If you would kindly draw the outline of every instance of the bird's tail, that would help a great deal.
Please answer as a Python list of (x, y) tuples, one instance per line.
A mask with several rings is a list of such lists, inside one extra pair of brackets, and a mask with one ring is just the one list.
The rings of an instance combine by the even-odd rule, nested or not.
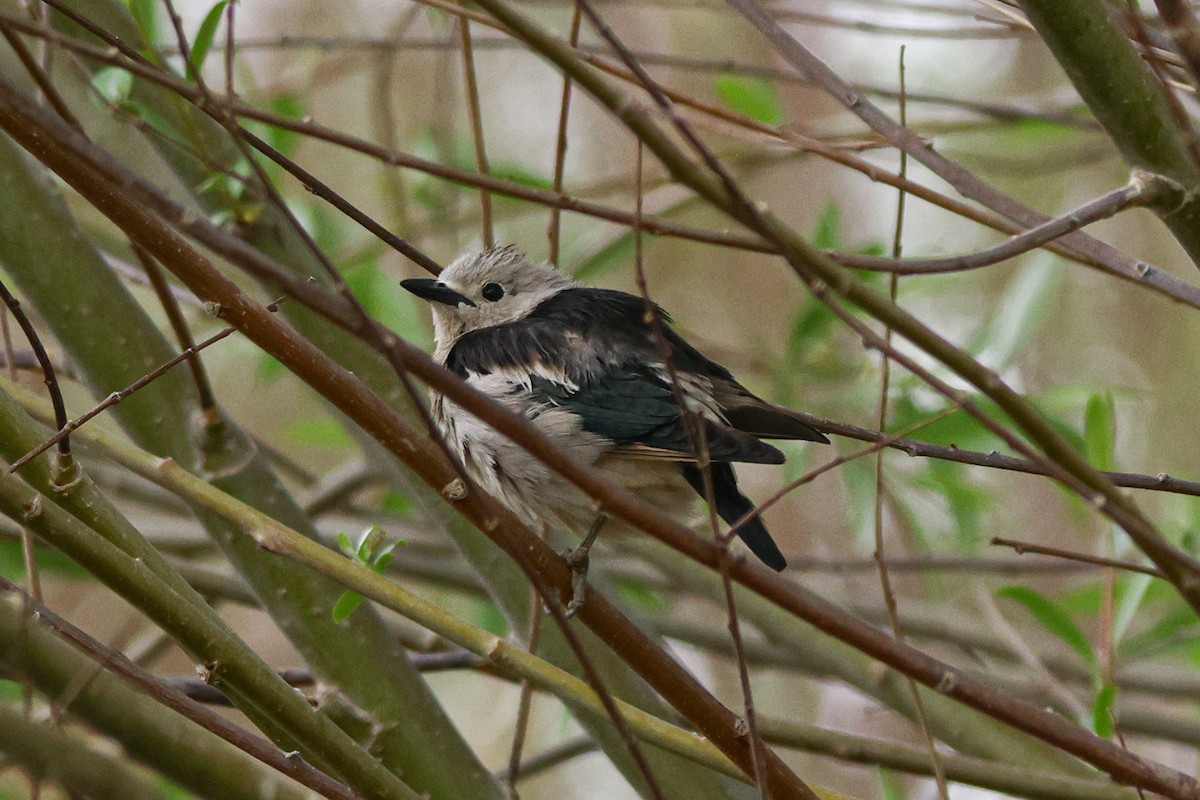
[[(728, 524), (734, 524), (754, 508), (754, 504), (740, 492), (732, 466), (727, 463), (712, 463), (711, 468), (713, 498), (718, 515)], [(755, 556), (768, 566), (777, 571), (782, 571), (787, 565), (786, 560), (759, 517), (755, 516), (738, 529), (738, 534)], [(695, 464), (681, 464), (681, 470), (689, 485), (703, 498), (706, 494), (701, 470)]]

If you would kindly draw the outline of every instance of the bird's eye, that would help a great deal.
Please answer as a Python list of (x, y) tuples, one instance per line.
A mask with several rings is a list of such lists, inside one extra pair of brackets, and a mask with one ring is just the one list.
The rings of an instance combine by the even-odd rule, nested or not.
[(499, 283), (489, 282), (482, 287), (482, 295), (483, 299), (493, 302), (497, 301), (503, 297), (505, 293), (504, 289)]

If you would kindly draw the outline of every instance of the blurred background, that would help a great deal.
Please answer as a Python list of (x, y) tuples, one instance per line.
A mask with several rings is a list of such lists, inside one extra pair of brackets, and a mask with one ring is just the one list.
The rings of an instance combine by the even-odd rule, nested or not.
[[(875, 455), (853, 458), (788, 492), (764, 517), (792, 564), (786, 575), (875, 624), (888, 625), (875, 554), (878, 518), (904, 633), (916, 644), (1148, 756), (1194, 774), (1200, 726), (1195, 699), (1200, 626), (1174, 594), (1149, 576), (992, 545), (995, 537), (1141, 563), (1140, 552), (1096, 510), (1043, 477), (886, 452), (877, 492)], [(923, 258), (971, 253), (1004, 241), (1004, 234), (910, 194), (898, 216), (899, 192), (869, 172), (901, 170), (898, 152), (774, 54), (763, 38), (722, 2), (597, 0), (595, 7), (658, 82), (677, 94), (677, 108), (755, 198), (825, 251)], [(1200, 412), (1193, 310), (1042, 249), (984, 269), (897, 279), (899, 305), (999, 373), (1097, 465), (1117, 471), (1197, 477), (1193, 425)], [(1128, 182), (1129, 170), (1019, 10), (1002, 3), (883, 0), (827, 2), (766, 3), (790, 33), (887, 112), (983, 180), (1046, 215), (1059, 216)], [(468, 173), (480, 171), (458, 16), (438, 3), (257, 0), (237, 4), (233, 86), (248, 105)], [(639, 249), (649, 291), (689, 340), (765, 398), (835, 421), (878, 430), (883, 360), (820, 304), (780, 257), (648, 232)], [(388, 570), (409, 587), (477, 625), (523, 640), (441, 529), (445, 518), (369, 465), (359, 441), (323, 400), (254, 345), (235, 334), (203, 356), (223, 408), (264, 447), (331, 545), (342, 532), (352, 542), (376, 524), (400, 540)], [(772, 636), (769, 612), (746, 609), (752, 683), (763, 718), (923, 747), (904, 684), (860, 656), (821, 646), (811, 630)], [(365, 213), (444, 264), (485, 241), (479, 189), (264, 124), (249, 126)], [(592, 558), (594, 575), (732, 709), (743, 700), (713, 579), (653, 542), (605, 542)], [(487, 173), (534, 194), (553, 191), (563, 91), (562, 73), (503, 32), (473, 20), (469, 28)], [(428, 310), (396, 285), (421, 270), (274, 166), (267, 167), (287, 203), (373, 315), (422, 348), (432, 345)], [(101, 479), (147, 536), (179, 563), (207, 570), (222, 614), (273, 666), (300, 667), (303, 661), (264, 611), (242, 600), (248, 589), (190, 517), (149, 485), (98, 464)], [(555, 245), (546, 204), (491, 194), (492, 235), (593, 285), (636, 291), (635, 236), (628, 225), (567, 210)], [(560, 702), (534, 694), (525, 758), (566, 750), (562, 763), (535, 764), (518, 787), (523, 798), (635, 798), (638, 793)], [(628, 215), (637, 205), (637, 142), (624, 126), (576, 87), (569, 100), (562, 192)], [(141, 616), (78, 570), (46, 555), (43, 580), (46, 604), (164, 675), (190, 675), (194, 665)], [(61, 53), (52, 68), (97, 141), (180, 198), (190, 191), (143, 139), (131, 140), (128, 74), (111, 65), (86, 74)], [(521, 688), (483, 669), (452, 669), (427, 676), (434, 693), (485, 767), (503, 774), (510, 754)], [(1001, 441), (898, 366), (886, 390), (887, 429), (964, 450), (1009, 452)], [(879, 763), (853, 764), (781, 736), (785, 757), (804, 778), (855, 797), (936, 797), (935, 781)], [(1090, 233), (1136, 259), (1195, 283), (1195, 268), (1153, 214), (1136, 208), (1088, 227)], [(744, 231), (674, 182), (647, 152), (641, 183), (645, 215), (678, 227), (744, 236)], [(837, 436), (831, 447), (786, 442), (787, 465), (738, 467), (744, 491), (757, 501), (864, 443)], [(206, 0), (175, 0), (183, 30), (194, 40), (211, 27), (203, 75), (217, 92), (226, 84), (224, 9)], [(1169, 538), (1190, 550), (1200, 511), (1195, 496), (1142, 491), (1135, 501)], [(114, 228), (68, 190), (71, 212), (124, 276), (134, 262)], [(178, 72), (183, 62), (164, 6), (131, 1), (138, 23)], [(564, 39), (572, 27), (573, 5), (559, 0), (529, 0), (514, 7)], [(388, 621), (412, 651), (443, 643), (390, 614)], [(955, 189), (910, 159), (906, 177), (951, 198)], [(4, 797), (34, 797), (28, 778), (11, 768), (0, 783)], [(183, 303), (197, 339), (220, 329), (197, 303)], [(203, 211), (230, 228), (253, 224), (255, 208), (230, 202), (230, 217)], [(579, 45), (608, 64), (617, 60), (586, 23)], [(5, 538), (6, 576), (23, 581), (20, 544)], [(68, 384), (69, 409), (75, 416), (96, 402), (85, 386)], [(955, 800), (1011, 794), (952, 782)], [(136, 298), (165, 326), (149, 288), (127, 279)], [(215, 174), (214, 186), (237, 197), (238, 176)], [(969, 386), (923, 356), (918, 360), (960, 390)], [(875, 288), (890, 291), (887, 274), (858, 271)], [(21, 74), (10, 52), (0, 62), (5, 76)], [(21, 383), (38, 391), (41, 377), (27, 372)], [(971, 754), (971, 745), (955, 741), (942, 749)], [(67, 796), (47, 782), (40, 797)], [(824, 148), (861, 168), (819, 155)], [(650, 98), (615, 80), (648, 107)], [(55, 349), (69, 377), (71, 358)]]

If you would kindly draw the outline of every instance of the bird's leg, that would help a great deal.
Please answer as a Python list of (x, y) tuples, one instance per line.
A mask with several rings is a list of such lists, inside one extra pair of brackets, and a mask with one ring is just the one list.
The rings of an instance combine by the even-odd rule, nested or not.
[(565, 615), (568, 619), (574, 616), (584, 604), (586, 593), (586, 580), (589, 564), (589, 552), (607, 518), (607, 514), (599, 513), (582, 542), (574, 549), (566, 550), (561, 554), (569, 567), (572, 575), (572, 596), (565, 609)]

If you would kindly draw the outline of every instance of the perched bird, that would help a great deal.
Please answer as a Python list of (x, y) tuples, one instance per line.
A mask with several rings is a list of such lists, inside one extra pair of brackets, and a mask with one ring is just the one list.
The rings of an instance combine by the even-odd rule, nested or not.
[[(401, 286), (432, 304), (436, 344), (434, 358), (476, 388), (523, 416), (581, 461), (598, 468), (637, 495), (673, 516), (692, 516), (705, 489), (697, 458), (700, 437), (709, 452), (713, 501), (720, 517), (731, 525), (753, 510), (753, 504), (739, 491), (732, 462), (782, 464), (785, 455), (761, 438), (793, 439), (827, 443), (827, 438), (787, 409), (761, 400), (737, 382), (727, 369), (702, 355), (671, 329), (668, 314), (641, 297), (614, 290), (587, 287), (551, 267), (537, 265), (511, 246), (462, 255), (435, 279), (406, 279)], [(437, 393), (431, 395), (432, 415), (473, 479), (530, 525), (582, 531), (592, 528), (585, 545), (590, 545), (601, 519), (592, 500), (504, 436)], [(753, 517), (736, 530), (754, 555), (777, 571), (787, 563), (760, 519)], [(702, 437), (681, 412), (680, 401), (703, 426)]]

